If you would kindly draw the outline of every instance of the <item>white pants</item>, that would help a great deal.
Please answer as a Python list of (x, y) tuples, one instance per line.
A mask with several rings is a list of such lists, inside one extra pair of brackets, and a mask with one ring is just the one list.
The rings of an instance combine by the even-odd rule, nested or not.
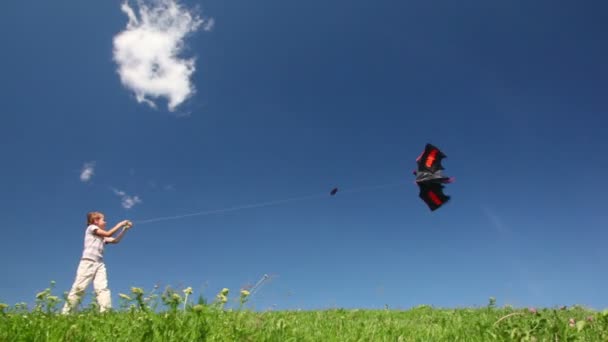
[(100, 307), (100, 312), (103, 312), (111, 308), (111, 293), (108, 287), (106, 268), (104, 262), (97, 262), (90, 260), (82, 259), (79, 264), (75, 280), (68, 295), (68, 302), (66, 302), (61, 313), (68, 313), (72, 308), (76, 310), (77, 302), (83, 295), (86, 289), (92, 281), (96, 295), (97, 301)]

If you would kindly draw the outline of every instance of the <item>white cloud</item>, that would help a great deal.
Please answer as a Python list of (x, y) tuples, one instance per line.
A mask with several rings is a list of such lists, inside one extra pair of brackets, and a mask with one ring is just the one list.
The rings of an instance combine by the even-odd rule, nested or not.
[(155, 109), (156, 105), (151, 99), (165, 97), (168, 101), (168, 109), (172, 111), (195, 93), (195, 88), (190, 79), (195, 70), (195, 58), (184, 59), (179, 57), (184, 47), (184, 41), (188, 34), (195, 32), (202, 24), (205, 31), (211, 30), (214, 24), (214, 19), (202, 19), (173, 0), (137, 0), (138, 16), (128, 2), (122, 3), (121, 10), (128, 16), (128, 22), (125, 30), (117, 34), (114, 38), (114, 60), (118, 65), (118, 70), (122, 84), (135, 93), (138, 102), (146, 103)]
[(141, 199), (137, 196), (132, 197), (130, 196), (124, 196), (122, 200), (122, 205), (125, 209), (129, 209), (138, 203), (141, 203)]
[(81, 170), (80, 179), (82, 182), (86, 182), (90, 180), (94, 174), (94, 172), (95, 162), (86, 162)]
[(140, 199), (137, 195), (133, 196), (129, 195), (125, 192), (120, 190), (114, 189), (113, 188), (114, 193), (120, 197), (121, 197), (121, 203), (122, 207), (126, 209), (130, 209), (131, 208), (137, 204), (142, 202), (141, 197)]

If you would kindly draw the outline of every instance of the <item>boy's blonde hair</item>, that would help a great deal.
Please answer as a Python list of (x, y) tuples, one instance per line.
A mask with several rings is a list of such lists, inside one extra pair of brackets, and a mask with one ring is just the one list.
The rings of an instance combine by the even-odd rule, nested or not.
[(104, 214), (100, 212), (89, 212), (87, 215), (87, 226), (93, 224), (99, 219), (102, 217), (104, 217)]

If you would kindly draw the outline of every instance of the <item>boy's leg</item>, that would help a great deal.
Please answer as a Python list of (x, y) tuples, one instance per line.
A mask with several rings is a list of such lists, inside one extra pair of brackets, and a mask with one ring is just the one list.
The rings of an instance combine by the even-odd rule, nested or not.
[(95, 272), (94, 262), (87, 260), (81, 260), (78, 267), (76, 277), (71, 289), (68, 295), (68, 299), (63, 308), (62, 313), (65, 314), (69, 312), (76, 306), (77, 302), (82, 296), (85, 290), (90, 283), (93, 279)]
[(107, 273), (105, 265), (103, 262), (98, 264), (98, 268), (96, 273), (94, 279), (93, 285), (96, 292), (97, 298), (98, 303), (100, 307), (100, 312), (104, 312), (111, 308), (111, 292), (108, 287)]

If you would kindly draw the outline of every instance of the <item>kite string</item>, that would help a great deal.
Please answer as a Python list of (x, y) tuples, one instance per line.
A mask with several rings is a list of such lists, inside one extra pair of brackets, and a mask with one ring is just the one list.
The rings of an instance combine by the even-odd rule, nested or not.
[(327, 195), (325, 194), (323, 195), (312, 195), (293, 198), (250, 204), (243, 205), (232, 207), (220, 209), (209, 210), (174, 216), (169, 216), (150, 219), (138, 221), (135, 223), (141, 224), (176, 219), (184, 218), (194, 216), (202, 216), (233, 211), (253, 208), (257, 208), (274, 205), (286, 203), (294, 201), (317, 198), (324, 197)]
[[(173, 216), (168, 216), (134, 221), (137, 225), (143, 224), (178, 219), (195, 216), (204, 216), (214, 214), (236, 211), (246, 209), (258, 208), (281, 204), (297, 201), (328, 197), (327, 193), (317, 194), (270, 201), (257, 203), (248, 204), (226, 208), (209, 210)], [(341, 191), (343, 193), (351, 193), (367, 191), (390, 187), (394, 187), (398, 185), (403, 185), (402, 181), (397, 183), (393, 183), (371, 186), (367, 186)]]
[(366, 191), (392, 187), (400, 186), (404, 185), (404, 182), (392, 182), (394, 183), (383, 184), (379, 185), (365, 186), (352, 189), (348, 190), (342, 190), (339, 192), (346, 193), (351, 193), (362, 192)]

